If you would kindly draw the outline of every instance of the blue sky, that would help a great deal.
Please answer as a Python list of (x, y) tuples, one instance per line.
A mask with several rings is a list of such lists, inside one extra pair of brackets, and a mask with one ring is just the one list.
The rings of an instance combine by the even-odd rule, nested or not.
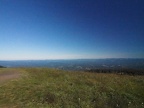
[(16, 60), (39, 59), (61, 59), (96, 58), (144, 58), (144, 0), (0, 0), (0, 60)]

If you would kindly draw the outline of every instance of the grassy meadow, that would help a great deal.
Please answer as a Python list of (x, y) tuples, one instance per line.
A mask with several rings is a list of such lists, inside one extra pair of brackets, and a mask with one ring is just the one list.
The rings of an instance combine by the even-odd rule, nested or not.
[[(0, 85), (0, 108), (144, 108), (144, 76), (139, 76), (121, 75), (115, 74), (97, 73), (77, 72), (73, 72), (54, 69), (42, 68), (15, 68), (15, 70), (17, 70), (22, 74), (23, 74), (20, 78), (9, 81), (4, 83)], [(9, 68), (4, 68), (6, 69), (0, 69), (0, 72), (5, 70), (5, 71)]]

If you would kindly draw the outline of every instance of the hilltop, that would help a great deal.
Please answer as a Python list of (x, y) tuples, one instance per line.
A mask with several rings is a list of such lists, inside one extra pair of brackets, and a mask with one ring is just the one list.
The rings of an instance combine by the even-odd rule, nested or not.
[[(138, 76), (120, 75), (112, 73), (94, 73), (75, 71), (67, 71), (55, 69), (43, 68), (14, 68), (12, 69), (18, 72), (25, 75), (18, 78), (5, 83), (0, 85), (0, 107), (4, 107), (19, 108), (23, 107), (28, 108), (118, 108), (143, 108), (144, 106), (144, 76)], [(0, 73), (8, 70), (12, 70), (9, 68), (2, 68), (4, 69), (0, 69)]]

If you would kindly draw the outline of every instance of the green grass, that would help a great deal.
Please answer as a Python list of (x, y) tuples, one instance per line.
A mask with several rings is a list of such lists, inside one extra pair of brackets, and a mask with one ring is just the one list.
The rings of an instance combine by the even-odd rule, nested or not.
[(144, 108), (144, 76), (133, 76), (123, 75), (95, 73), (77, 72), (71, 72), (53, 69), (43, 68), (22, 68), (18, 70), (20, 70), (27, 74), (28, 75), (16, 80), (10, 81), (0, 86), (0, 107), (9, 108), (15, 107), (16, 108)]

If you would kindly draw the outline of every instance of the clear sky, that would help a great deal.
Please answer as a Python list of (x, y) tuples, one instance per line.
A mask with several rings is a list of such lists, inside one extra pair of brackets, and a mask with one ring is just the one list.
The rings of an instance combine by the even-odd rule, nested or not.
[(0, 0), (0, 60), (40, 59), (61, 59), (96, 58), (144, 58), (144, 0)]

